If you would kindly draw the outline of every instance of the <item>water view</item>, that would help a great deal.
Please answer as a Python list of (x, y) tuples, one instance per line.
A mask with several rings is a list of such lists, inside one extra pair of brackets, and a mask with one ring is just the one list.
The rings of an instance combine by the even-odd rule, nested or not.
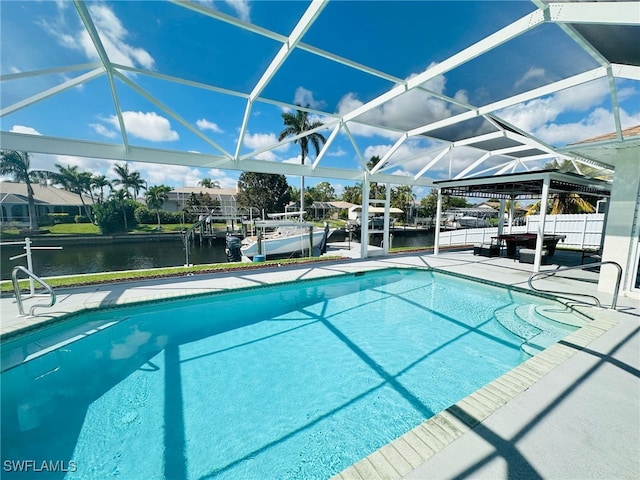
[[(103, 244), (99, 243), (89, 244), (64, 244), (62, 250), (33, 250), (33, 270), (38, 276), (45, 277), (53, 276), (176, 266), (185, 265), (186, 257), (184, 247), (179, 237), (174, 239), (161, 241), (154, 240)], [(227, 263), (224, 238), (218, 238), (210, 245), (191, 244), (189, 255), (189, 263), (196, 264)], [(396, 247), (433, 245), (433, 232), (398, 232), (394, 235), (392, 246)], [(12, 269), (17, 265), (26, 265), (26, 258), (9, 260), (10, 257), (23, 253), (23, 246), (2, 246), (0, 259), (2, 280), (10, 279)], [(343, 235), (333, 234), (329, 241), (343, 241)], [(374, 235), (370, 244), (379, 245), (381, 236)], [(63, 245), (52, 239), (46, 246), (58, 246)]]

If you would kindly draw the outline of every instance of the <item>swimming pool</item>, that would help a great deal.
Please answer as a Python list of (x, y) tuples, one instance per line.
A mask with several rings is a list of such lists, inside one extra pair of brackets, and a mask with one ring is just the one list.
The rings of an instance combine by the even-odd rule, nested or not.
[(17, 468), (16, 461), (33, 461), (32, 470), (50, 461), (69, 478), (328, 478), (521, 363), (533, 347), (561, 338), (575, 328), (541, 321), (538, 312), (554, 304), (548, 300), (427, 270), (392, 269), (205, 296), (80, 313), (63, 324), (7, 342), (2, 348), (2, 465), (8, 478)]

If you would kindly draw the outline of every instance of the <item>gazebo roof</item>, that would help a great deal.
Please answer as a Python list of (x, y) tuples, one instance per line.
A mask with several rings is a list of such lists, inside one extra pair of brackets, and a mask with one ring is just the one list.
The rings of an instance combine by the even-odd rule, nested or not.
[(602, 197), (610, 196), (611, 183), (604, 181), (555, 170), (549, 170), (536, 172), (505, 175), (498, 177), (481, 177), (466, 179), (439, 181), (434, 182), (434, 185), (440, 188), (442, 194), (464, 197), (496, 198), (505, 199), (526, 199), (539, 198), (542, 194), (543, 185), (546, 179), (550, 182), (549, 193), (574, 193)]

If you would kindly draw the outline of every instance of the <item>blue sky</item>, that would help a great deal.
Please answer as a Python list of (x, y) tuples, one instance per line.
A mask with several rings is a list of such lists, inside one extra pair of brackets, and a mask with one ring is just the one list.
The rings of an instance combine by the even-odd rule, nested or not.
[[(127, 74), (129, 80), (194, 126), (223, 151), (234, 155), (246, 105), (244, 95), (250, 93), (282, 43), (169, 3), (141, 1), (89, 2), (88, 8), (110, 59), (116, 63), (226, 89), (239, 95), (226, 95), (135, 73)], [(368, 66), (402, 81), (412, 77), (536, 9), (530, 1), (439, 2), (331, 1), (302, 38), (303, 43)], [(478, 107), (597, 67), (597, 63), (563, 35), (556, 25), (543, 25), (425, 84), (432, 92)], [(1, 1), (0, 6), (1, 27), (0, 68), (3, 75), (95, 62), (99, 59), (73, 4), (66, 1)], [(379, 96), (394, 86), (394, 82), (341, 65), (298, 48), (290, 55), (262, 92), (260, 98), (292, 105), (300, 103), (334, 116), (311, 115), (325, 122)], [(110, 143), (123, 141), (106, 77), (102, 76), (1, 117), (1, 130)], [(615, 130), (607, 80), (602, 79), (508, 108), (497, 115), (556, 147)], [(123, 81), (115, 82), (130, 145), (219, 155), (221, 151), (195, 134)], [(288, 37), (307, 7), (307, 1), (215, 1), (198, 3)], [(368, 114), (378, 124), (411, 128), (459, 113), (459, 107), (436, 96), (413, 91)], [(140, 163), (129, 165), (152, 185), (193, 186), (204, 176), (219, 181), (223, 187), (234, 188), (240, 171)], [(253, 106), (239, 154), (243, 155), (275, 143), (282, 128), (283, 105), (257, 101)], [(3, 81), (0, 94), (3, 108), (91, 70), (87, 68)], [(393, 157), (395, 174), (414, 174), (444, 143), (424, 136), (407, 141)], [(363, 158), (384, 154), (397, 140), (398, 132), (352, 123), (349, 129)], [(114, 162), (102, 159), (33, 154), (33, 167), (54, 169), (54, 164), (72, 165), (111, 176)], [(622, 126), (640, 125), (639, 84), (630, 80), (617, 80)], [(339, 168), (359, 166), (360, 160), (349, 137), (339, 134), (321, 165)], [(434, 179), (443, 179), (473, 161), (477, 152), (463, 151), (428, 173)], [(266, 161), (300, 163), (298, 145), (289, 144), (255, 156)], [(307, 177), (308, 186), (328, 179), (339, 192), (351, 181)], [(422, 186), (415, 191), (419, 198), (430, 191)], [(289, 183), (298, 187), (298, 177), (289, 177)]]

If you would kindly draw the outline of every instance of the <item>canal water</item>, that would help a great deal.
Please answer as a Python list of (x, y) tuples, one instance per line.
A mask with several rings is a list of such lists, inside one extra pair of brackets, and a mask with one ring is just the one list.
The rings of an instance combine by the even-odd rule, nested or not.
[[(183, 244), (179, 237), (170, 240), (109, 243), (78, 244), (56, 243), (54, 238), (46, 245), (51, 246), (63, 246), (63, 250), (32, 250), (33, 272), (42, 277), (152, 268), (185, 265), (186, 256)], [(197, 264), (226, 263), (225, 246), (225, 238), (218, 238), (210, 245), (206, 242), (202, 247), (198, 242), (190, 244), (189, 263)], [(26, 258), (12, 260), (8, 258), (25, 252), (22, 246), (3, 246), (0, 252), (1, 280), (11, 279), (11, 271), (17, 265), (26, 266)], [(392, 247), (433, 245), (433, 232), (407, 232), (395, 232)], [(328, 241), (344, 241), (344, 236), (336, 232)], [(370, 243), (377, 246), (380, 242), (379, 236), (374, 235)]]

